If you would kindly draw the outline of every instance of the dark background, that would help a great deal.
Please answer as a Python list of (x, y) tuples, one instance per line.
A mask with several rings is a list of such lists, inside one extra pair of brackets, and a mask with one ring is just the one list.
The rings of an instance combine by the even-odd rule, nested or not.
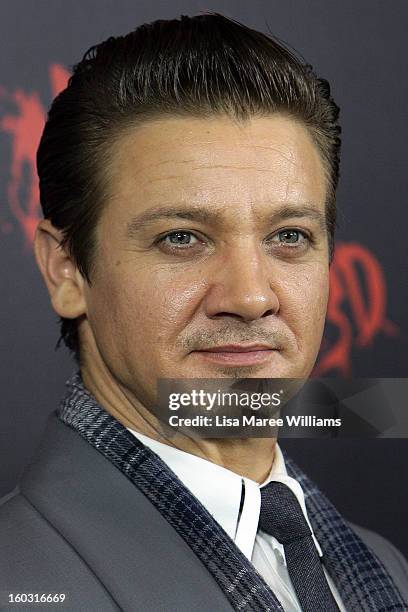
[[(59, 336), (57, 322), (32, 255), (31, 236), (39, 213), (34, 164), (35, 150), (44, 115), (54, 94), (50, 67), (56, 64), (69, 69), (90, 46), (112, 35), (124, 34), (143, 22), (212, 10), (234, 18), (263, 31), (269, 31), (299, 51), (319, 74), (330, 81), (335, 99), (340, 106), (343, 131), (342, 175), (338, 195), (339, 221), (338, 240), (345, 246), (334, 265), (342, 292), (341, 304), (332, 305), (320, 359), (322, 376), (407, 377), (407, 220), (408, 173), (406, 169), (408, 69), (406, 42), (408, 7), (406, 0), (381, 1), (275, 0), (186, 1), (48, 0), (1, 1), (0, 7), (0, 255), (2, 264), (1, 285), (1, 366), (0, 495), (13, 488), (38, 443), (47, 415), (56, 408), (75, 364), (66, 349), (53, 350)], [(282, 443), (301, 466), (313, 477), (348, 519), (375, 530), (392, 540), (408, 557), (407, 440), (290, 440)], [(323, 358), (341, 344), (341, 357), (328, 368)], [(350, 256), (356, 245), (365, 255), (360, 259)], [(351, 340), (343, 343), (349, 331)], [(359, 296), (365, 307), (359, 308)]]

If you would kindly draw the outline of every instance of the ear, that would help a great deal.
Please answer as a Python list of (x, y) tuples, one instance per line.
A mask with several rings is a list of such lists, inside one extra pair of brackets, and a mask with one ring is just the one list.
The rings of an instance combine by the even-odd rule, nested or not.
[(38, 224), (34, 240), (34, 252), (37, 263), (48, 289), (53, 307), (57, 314), (65, 318), (74, 319), (86, 313), (86, 304), (84, 292), (85, 281), (66, 249), (61, 248), (60, 244), (63, 238), (63, 233), (54, 227), (48, 219), (43, 219)]

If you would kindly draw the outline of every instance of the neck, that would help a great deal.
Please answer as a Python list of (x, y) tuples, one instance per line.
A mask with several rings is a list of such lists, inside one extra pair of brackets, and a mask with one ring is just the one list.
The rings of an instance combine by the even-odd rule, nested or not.
[(124, 426), (165, 444), (205, 459), (261, 484), (266, 479), (270, 472), (274, 457), (276, 442), (276, 438), (209, 439), (193, 438), (174, 430), (168, 431), (152, 412), (148, 410), (138, 398), (127, 388), (114, 379), (106, 368), (94, 370), (83, 363), (81, 373), (84, 386), (88, 389), (102, 407)]

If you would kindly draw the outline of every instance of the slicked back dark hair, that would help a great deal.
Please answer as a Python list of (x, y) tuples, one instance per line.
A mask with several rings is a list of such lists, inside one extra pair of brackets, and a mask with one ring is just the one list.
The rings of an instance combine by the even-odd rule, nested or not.
[[(159, 116), (186, 116), (203, 117), (226, 114), (239, 121), (280, 112), (302, 122), (307, 128), (320, 153), (327, 178), (326, 212), (330, 258), (332, 257), (336, 213), (335, 196), (339, 173), (340, 142), (339, 111), (331, 96), (328, 82), (316, 76), (311, 66), (306, 64), (273, 38), (218, 14), (206, 14), (171, 20), (159, 20), (141, 26), (125, 36), (112, 37), (88, 50), (81, 61), (75, 65), (67, 86), (52, 103), (37, 154), (37, 164), (40, 183), (40, 196), (44, 217), (63, 233), (62, 247), (66, 247), (86, 280), (91, 285), (97, 257), (95, 231), (103, 204), (109, 196), (109, 183), (106, 171), (112, 145), (128, 128)], [(80, 351), (76, 320), (61, 318), (61, 334), (57, 347), (63, 339), (79, 363)]]

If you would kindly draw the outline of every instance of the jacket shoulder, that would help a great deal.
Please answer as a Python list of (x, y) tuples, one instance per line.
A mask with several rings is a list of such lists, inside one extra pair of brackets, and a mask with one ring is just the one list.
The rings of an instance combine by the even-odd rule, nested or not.
[(1, 597), (0, 610), (14, 610), (16, 605), (9, 602), (9, 594), (26, 593), (65, 594), (65, 602), (61, 609), (65, 612), (77, 612), (81, 610), (104, 611), (118, 611), (117, 607), (99, 580), (72, 547), (25, 497), (18, 487), (0, 499), (0, 571)]

